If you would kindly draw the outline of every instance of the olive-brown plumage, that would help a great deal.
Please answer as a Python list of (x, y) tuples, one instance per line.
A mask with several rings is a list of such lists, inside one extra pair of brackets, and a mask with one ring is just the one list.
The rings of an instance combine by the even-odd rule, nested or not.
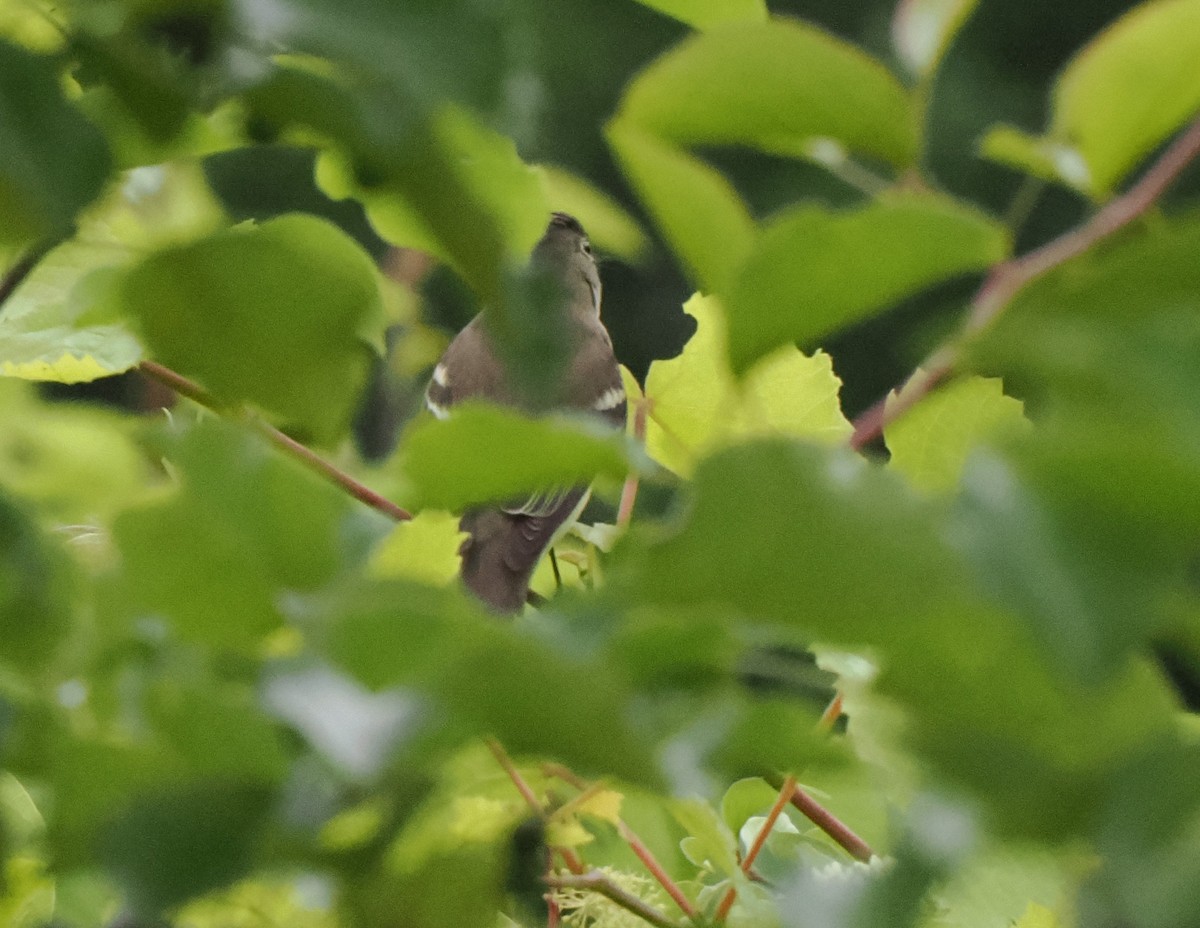
[[(617, 429), (625, 426), (626, 402), (620, 372), (608, 333), (600, 319), (601, 283), (588, 239), (577, 219), (562, 213), (554, 213), (545, 233), (532, 252), (531, 261), (552, 275), (562, 288), (563, 298), (556, 308), (561, 313), (567, 348), (567, 362), (552, 402), (539, 404), (539, 412), (547, 406), (596, 413)], [(493, 610), (506, 613), (519, 611), (525, 604), (533, 571), (554, 539), (578, 514), (587, 497), (589, 488), (583, 486), (537, 496), (514, 506), (473, 509), (462, 516), (461, 529), (469, 535), (461, 549), (461, 575), (466, 587)], [(427, 406), (436, 416), (445, 417), (456, 404), (473, 397), (506, 405), (532, 409), (512, 384), (481, 313), (457, 335), (436, 367), (426, 393)]]

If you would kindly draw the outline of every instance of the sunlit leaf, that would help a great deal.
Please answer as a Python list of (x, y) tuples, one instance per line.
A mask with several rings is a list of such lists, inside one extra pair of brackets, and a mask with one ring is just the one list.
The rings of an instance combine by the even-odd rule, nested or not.
[[(956, 381), (924, 398), (913, 408), (886, 426), (885, 437), (890, 454), (891, 465), (905, 475), (918, 487), (931, 491), (952, 489), (958, 482), (968, 455), (979, 444), (1002, 438), (1027, 425), (1021, 401), (1005, 395), (1002, 382), (994, 378), (968, 377)], [(896, 395), (894, 391), (888, 398), (891, 403)]]
[(1050, 135), (1078, 148), (1090, 170), (1091, 188), (1102, 194), (1111, 191), (1146, 154), (1200, 110), (1200, 76), (1194, 64), (1200, 56), (1200, 4), (1194, 0), (1159, 0), (1139, 5), (1090, 42), (1068, 64), (1059, 79), (1054, 92), (1054, 112)]
[(796, 208), (770, 225), (741, 269), (728, 299), (730, 356), (735, 372), (744, 374), (755, 360), (782, 343), (797, 342), (809, 344), (933, 283), (984, 268), (1003, 258), (1010, 246), (1005, 228), (972, 208), (938, 197), (907, 195), (887, 198), (842, 214), (809, 205)]
[(716, 298), (694, 295), (684, 307), (697, 321), (697, 329), (678, 358), (654, 361), (646, 379), (646, 394), (651, 404), (647, 427), (647, 447), (652, 457), (678, 473), (689, 474), (698, 459), (717, 447), (753, 436), (788, 435), (832, 444), (847, 438), (851, 427), (840, 411), (838, 396), (841, 384), (833, 372), (829, 356), (819, 352), (808, 357), (793, 347), (782, 348), (756, 365), (739, 386), (728, 368), (724, 313)]
[(813, 139), (832, 138), (852, 151), (871, 155), (903, 167), (915, 155), (916, 143), (907, 97), (901, 85), (881, 64), (853, 46), (815, 28), (793, 21), (775, 19), (757, 23), (738, 23), (693, 36), (650, 65), (629, 85), (618, 119), (666, 142), (682, 145), (705, 144), (743, 144), (776, 154), (803, 158)]
[(439, 510), (428, 509), (416, 514), (413, 519), (398, 524), (381, 544), (373, 556), (370, 565), (371, 572), (380, 577), (408, 579), (438, 585), (449, 584), (457, 574), (459, 567), (458, 550), (465, 536), (459, 529), (459, 517), (451, 513)]

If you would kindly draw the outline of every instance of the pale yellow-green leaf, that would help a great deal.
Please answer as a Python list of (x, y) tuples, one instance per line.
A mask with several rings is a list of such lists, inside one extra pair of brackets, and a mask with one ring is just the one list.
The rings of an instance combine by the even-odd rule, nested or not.
[(1030, 902), (1026, 910), (1015, 924), (1013, 928), (1059, 928), (1061, 923), (1053, 910), (1034, 902)]
[[(969, 454), (980, 445), (1030, 426), (1023, 414), (1023, 402), (1004, 394), (1000, 379), (971, 376), (956, 381), (924, 398), (904, 415), (885, 427), (885, 439), (891, 455), (891, 466), (904, 474), (915, 486), (928, 491), (951, 490), (958, 482)], [(896, 401), (894, 392), (888, 402)]]
[(604, 789), (594, 793), (574, 807), (578, 813), (596, 817), (615, 825), (619, 820), (623, 795), (617, 791)]
[(892, 20), (892, 40), (897, 53), (909, 70), (917, 74), (926, 74), (935, 69), (956, 34), (977, 5), (978, 0), (901, 0)]
[(697, 320), (697, 330), (677, 358), (653, 362), (647, 377), (646, 394), (651, 404), (647, 430), (647, 448), (652, 458), (679, 474), (689, 475), (696, 461), (708, 452), (741, 439), (769, 435), (786, 435), (835, 444), (847, 438), (852, 428), (841, 412), (839, 401), (840, 381), (834, 374), (829, 356), (819, 351), (809, 357), (790, 345), (773, 352), (752, 368), (739, 389), (727, 361), (725, 324), (722, 307), (716, 298), (694, 295), (683, 308)]
[(458, 549), (465, 535), (459, 531), (457, 516), (442, 510), (428, 509), (418, 513), (411, 520), (398, 524), (378, 548), (370, 563), (370, 571), (378, 577), (404, 578), (439, 586), (449, 584), (457, 575), (459, 567)]
[(548, 845), (564, 847), (576, 847), (593, 841), (594, 837), (574, 816), (564, 819), (551, 819), (547, 824), (546, 838)]
[(649, 246), (649, 239), (636, 220), (616, 201), (605, 192), (567, 170), (553, 165), (543, 164), (535, 168), (541, 179), (546, 200), (551, 209), (568, 213), (578, 218), (587, 231), (591, 241), (600, 251), (612, 254), (630, 262), (636, 262), (644, 258)]
[(1200, 0), (1159, 0), (1136, 6), (1089, 43), (1067, 65), (1055, 87), (1051, 137), (1077, 146), (1090, 168), (1096, 193), (1110, 193), (1138, 162), (1200, 110)]
[(990, 129), (981, 140), (979, 150), (984, 158), (1042, 179), (1062, 183), (1088, 195), (1092, 193), (1092, 176), (1087, 163), (1077, 149), (1061, 142), (1031, 135), (1011, 126), (997, 125)]

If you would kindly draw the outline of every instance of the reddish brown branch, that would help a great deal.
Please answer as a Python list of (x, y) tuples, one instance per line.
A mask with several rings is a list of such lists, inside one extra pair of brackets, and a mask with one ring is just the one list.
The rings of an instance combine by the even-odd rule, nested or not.
[[(631, 521), (639, 487), (639, 476), (635, 473), (631, 473), (626, 479), (623, 488), (619, 506), (616, 524), (620, 527), (626, 527)], [(646, 436), (647, 420), (649, 400), (644, 397), (640, 397), (635, 404), (634, 423), (633, 431), (635, 439), (640, 443), (644, 444)]]
[(996, 265), (975, 295), (963, 329), (929, 357), (889, 402), (889, 397), (882, 398), (855, 420), (850, 446), (858, 450), (880, 437), (887, 426), (899, 418), (950, 374), (958, 364), (966, 344), (999, 316), (1022, 289), (1051, 270), (1082, 254), (1139, 218), (1152, 208), (1185, 168), (1200, 155), (1200, 122), (1199, 118), (1176, 138), (1160, 157), (1127, 192), (1109, 202), (1088, 221), (1029, 253)]
[[(769, 836), (784, 808), (793, 799), (798, 787), (793, 776), (789, 775), (785, 780), (774, 803), (740, 865), (742, 872), (750, 876), (753, 864)], [(719, 904), (714, 917), (715, 921), (719, 923), (724, 921), (736, 898), (737, 892), (736, 887), (730, 886)]]
[[(689, 918), (694, 918), (697, 913), (695, 907), (645, 844), (623, 819), (617, 818), (618, 832), (638, 857), (651, 875)], [(559, 764), (544, 764), (542, 769), (546, 774), (563, 780), (582, 792), (586, 792), (593, 787), (567, 767)]]
[(797, 786), (790, 800), (791, 804), (851, 855), (856, 861), (867, 862), (872, 858), (873, 852), (869, 845), (836, 817), (817, 802), (802, 789)]
[[(302, 444), (256, 416), (246, 414), (241, 417), (266, 439), (306, 467), (366, 505), (397, 521), (406, 521), (412, 518), (410, 513), (351, 477)], [(140, 363), (138, 370), (143, 374), (202, 406), (217, 412), (228, 411), (218, 400), (196, 383), (159, 363), (147, 360)]]

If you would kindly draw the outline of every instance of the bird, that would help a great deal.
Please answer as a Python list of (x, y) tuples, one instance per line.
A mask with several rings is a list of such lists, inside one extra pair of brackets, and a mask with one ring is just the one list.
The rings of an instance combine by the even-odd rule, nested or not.
[[(560, 296), (551, 309), (561, 324), (567, 354), (551, 396), (528, 397), (511, 379), (489, 328), (487, 313), (481, 313), (457, 334), (435, 366), (425, 394), (426, 407), (437, 418), (448, 418), (454, 406), (468, 399), (484, 400), (532, 413), (556, 410), (595, 414), (614, 429), (625, 428), (627, 401), (619, 366), (608, 331), (601, 320), (602, 285), (589, 238), (577, 218), (555, 211), (530, 256), (530, 267), (557, 282)], [(528, 599), (530, 581), (537, 564), (556, 539), (579, 516), (591, 492), (588, 485), (539, 492), (522, 501), (470, 509), (461, 517), (460, 528), (467, 536), (459, 549), (461, 578), (467, 589), (491, 610), (505, 615), (520, 612)]]

